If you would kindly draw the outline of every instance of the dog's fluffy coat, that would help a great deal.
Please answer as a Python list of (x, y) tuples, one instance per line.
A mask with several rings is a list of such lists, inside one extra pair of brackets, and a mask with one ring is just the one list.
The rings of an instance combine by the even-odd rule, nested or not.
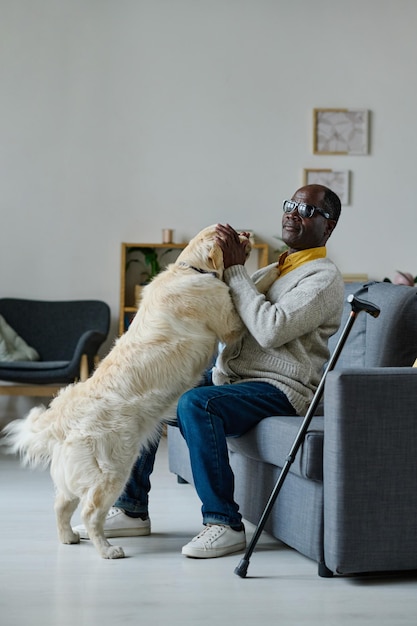
[(238, 338), (245, 328), (234, 308), (227, 285), (223, 281), (223, 254), (216, 240), (215, 227), (208, 227), (196, 236), (182, 252), (175, 263), (171, 264), (143, 289), (139, 310), (127, 332), (117, 340), (114, 346), (89, 379), (66, 387), (54, 398), (47, 409), (42, 406), (34, 408), (25, 419), (12, 422), (5, 428), (6, 443), (11, 451), (20, 452), (24, 462), (32, 465), (51, 464), (50, 472), (56, 488), (55, 509), (59, 539), (66, 544), (79, 543), (79, 535), (71, 529), (71, 517), (80, 502), (82, 506), (82, 518), (91, 539), (103, 558), (120, 558), (124, 556), (122, 548), (111, 545), (104, 536), (103, 526), (108, 510), (122, 491), (141, 447), (146, 446), (159, 428), (165, 411), (188, 389), (194, 386), (210, 363), (219, 341), (227, 343)]

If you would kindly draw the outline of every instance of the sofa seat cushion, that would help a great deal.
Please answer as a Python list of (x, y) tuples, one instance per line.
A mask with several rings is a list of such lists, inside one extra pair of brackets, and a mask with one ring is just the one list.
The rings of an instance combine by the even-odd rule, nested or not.
[[(272, 416), (264, 419), (254, 428), (244, 435), (239, 437), (228, 438), (228, 445), (230, 450), (247, 456), (255, 460), (268, 463), (282, 468), (291, 449), (302, 424), (303, 418), (294, 416)], [(305, 478), (318, 481), (323, 481), (323, 450), (324, 420), (322, 416), (315, 416), (312, 420), (305, 438), (289, 471)]]
[(36, 361), (32, 362), (26, 361), (4, 362), (0, 362), (0, 381), (23, 384), (68, 384), (74, 381), (79, 370), (78, 363), (62, 360), (56, 361)]
[(64, 368), (68, 367), (70, 361), (38, 361), (34, 362), (26, 361), (15, 361), (11, 362), (0, 362), (0, 378), (1, 376), (2, 369), (18, 371), (23, 370), (35, 371), (48, 370), (55, 370)]

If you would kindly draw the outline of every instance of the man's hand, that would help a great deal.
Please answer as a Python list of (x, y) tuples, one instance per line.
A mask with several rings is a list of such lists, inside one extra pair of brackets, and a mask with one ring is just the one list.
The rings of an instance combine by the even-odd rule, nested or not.
[[(217, 224), (216, 228), (217, 236), (217, 242), (222, 250), (223, 254), (224, 266), (225, 269), (233, 265), (244, 265), (247, 258), (247, 254), (246, 250), (247, 244), (245, 241), (241, 242), (239, 238), (239, 234), (228, 224), (225, 225), (221, 224)], [(249, 238), (249, 233), (240, 233), (246, 237)]]

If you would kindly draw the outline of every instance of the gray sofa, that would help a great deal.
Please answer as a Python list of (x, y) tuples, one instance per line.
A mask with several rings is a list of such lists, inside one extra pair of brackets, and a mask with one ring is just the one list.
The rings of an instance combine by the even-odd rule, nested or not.
[[(322, 405), (313, 418), (304, 442), (291, 468), (264, 529), (284, 543), (317, 562), (319, 575), (324, 576), (417, 569), (417, 368), (411, 367), (417, 357), (417, 293), (415, 288), (383, 283), (368, 283), (357, 296), (380, 306), (381, 313), (377, 320), (363, 312), (358, 315), (335, 369), (327, 375)], [(243, 437), (229, 439), (230, 461), (236, 477), (235, 496), (244, 519), (257, 524), (302, 422), (302, 418), (270, 416)], [(183, 481), (193, 483), (188, 450), (178, 428), (168, 426), (169, 469)], [(332, 352), (352, 306), (346, 302), (340, 330), (329, 342)], [(363, 287), (359, 284), (346, 284), (346, 297)]]

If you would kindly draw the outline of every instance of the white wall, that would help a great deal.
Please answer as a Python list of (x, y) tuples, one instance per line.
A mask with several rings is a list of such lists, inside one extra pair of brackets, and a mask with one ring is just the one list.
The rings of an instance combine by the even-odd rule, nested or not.
[[(114, 321), (118, 315), (120, 242), (127, 241), (160, 242), (162, 227), (175, 228), (175, 241), (186, 241), (199, 229), (218, 220), (254, 230), (259, 239), (275, 246), (274, 235), (280, 234), (281, 202), (301, 185), (303, 168), (349, 169), (352, 173), (352, 199), (327, 247), (343, 273), (367, 272), (372, 278), (392, 277), (397, 268), (417, 275), (415, 190), (417, 130), (416, 40), (417, 6), (416, 0), (67, 0), (0, 0), (0, 239), (1, 295), (46, 298), (101, 298), (111, 305)], [(314, 107), (368, 108), (371, 112), (371, 154), (367, 156), (316, 156), (312, 154), (312, 111)]]

